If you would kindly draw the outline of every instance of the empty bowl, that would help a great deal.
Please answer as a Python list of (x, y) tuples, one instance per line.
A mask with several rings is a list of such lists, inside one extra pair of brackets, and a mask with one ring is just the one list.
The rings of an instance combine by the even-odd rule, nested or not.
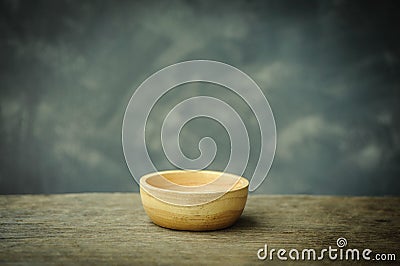
[(232, 225), (236, 222), (241, 215), (245, 206), (247, 199), (249, 183), (247, 179), (236, 175), (213, 171), (170, 170), (148, 174), (140, 178), (140, 193), (143, 206), (146, 213), (154, 223), (162, 227), (179, 230), (200, 231), (223, 229)]

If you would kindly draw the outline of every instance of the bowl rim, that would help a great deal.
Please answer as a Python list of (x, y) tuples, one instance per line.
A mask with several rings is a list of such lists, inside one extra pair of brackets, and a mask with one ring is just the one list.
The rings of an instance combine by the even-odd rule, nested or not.
[[(230, 193), (244, 189), (247, 189), (249, 185), (249, 180), (244, 177), (234, 174), (230, 173), (211, 170), (164, 170), (162, 171), (153, 172), (143, 175), (140, 179), (140, 188), (144, 189), (148, 194), (147, 188), (153, 190), (169, 193), (184, 194), (213, 194)], [(183, 191), (167, 189), (154, 186), (148, 183), (147, 180), (152, 177), (158, 175), (174, 173), (182, 173), (185, 172), (197, 172), (217, 174), (225, 174), (239, 179), (232, 187), (232, 188), (226, 191), (220, 190), (222, 191)], [(233, 188), (239, 181), (244, 181), (245, 183), (244, 185), (237, 188)], [(181, 185), (184, 187), (191, 187), (187, 186)], [(208, 184), (203, 184), (206, 185)]]

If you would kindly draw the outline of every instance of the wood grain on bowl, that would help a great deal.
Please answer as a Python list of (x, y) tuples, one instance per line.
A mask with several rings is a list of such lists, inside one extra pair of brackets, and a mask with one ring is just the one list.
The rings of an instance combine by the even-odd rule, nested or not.
[[(141, 179), (141, 183), (140, 192), (143, 206), (147, 214), (154, 223), (160, 226), (172, 229), (195, 231), (215, 230), (229, 227), (235, 223), (242, 213), (246, 203), (248, 192), (248, 181), (243, 177), (211, 171), (167, 171), (148, 175)], [(214, 182), (223, 175), (223, 182)]]

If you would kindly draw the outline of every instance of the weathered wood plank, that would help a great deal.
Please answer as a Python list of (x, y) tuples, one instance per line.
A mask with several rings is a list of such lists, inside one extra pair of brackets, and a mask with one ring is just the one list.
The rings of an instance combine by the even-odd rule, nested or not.
[[(139, 195), (118, 193), (98, 193), (94, 194), (34, 195), (0, 196), (0, 264), (113, 264), (145, 265), (152, 264), (168, 265), (173, 264), (240, 264), (244, 265), (271, 264), (271, 261), (259, 261), (256, 252), (266, 244), (273, 248), (297, 249), (312, 248), (318, 250), (331, 246), (336, 247), (336, 238), (345, 237), (348, 242), (348, 248), (370, 249), (382, 253), (395, 253), (399, 262), (400, 234), (400, 198), (338, 197), (318, 196), (250, 196), (244, 212), (238, 223), (232, 227), (221, 231), (207, 232), (183, 232), (164, 229), (152, 224), (142, 208)], [(344, 264), (345, 261), (333, 262), (326, 258), (323, 263)], [(300, 266), (308, 261), (288, 261)], [(275, 255), (274, 262), (279, 262)]]

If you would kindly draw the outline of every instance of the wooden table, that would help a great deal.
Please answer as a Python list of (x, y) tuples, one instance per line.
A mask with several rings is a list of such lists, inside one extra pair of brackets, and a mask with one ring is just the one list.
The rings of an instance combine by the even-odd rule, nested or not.
[[(236, 225), (225, 230), (209, 232), (184, 232), (165, 229), (152, 224), (144, 212), (138, 194), (110, 193), (88, 194), (32, 195), (0, 196), (0, 264), (34, 264), (38, 265), (55, 264), (108, 264), (147, 265), (151, 264), (168, 265), (183, 264), (260, 265), (289, 263), (297, 265), (308, 264), (306, 260), (281, 262), (276, 256), (272, 260), (258, 260), (257, 251), (266, 244), (270, 248), (290, 250), (294, 248), (300, 250), (313, 248), (318, 251), (329, 246), (336, 247), (336, 241), (340, 236), (347, 239), (347, 248), (370, 249), (374, 252), (396, 254), (397, 264), (400, 260), (400, 198), (386, 197), (373, 198), (369, 197), (292, 196), (271, 196), (257, 195), (249, 197), (245, 211)], [(324, 262), (341, 265), (349, 261), (331, 261), (326, 254)], [(365, 265), (366, 261), (359, 261), (358, 264)], [(313, 264), (321, 264), (320, 260)], [(374, 265), (381, 265), (375, 261)]]

